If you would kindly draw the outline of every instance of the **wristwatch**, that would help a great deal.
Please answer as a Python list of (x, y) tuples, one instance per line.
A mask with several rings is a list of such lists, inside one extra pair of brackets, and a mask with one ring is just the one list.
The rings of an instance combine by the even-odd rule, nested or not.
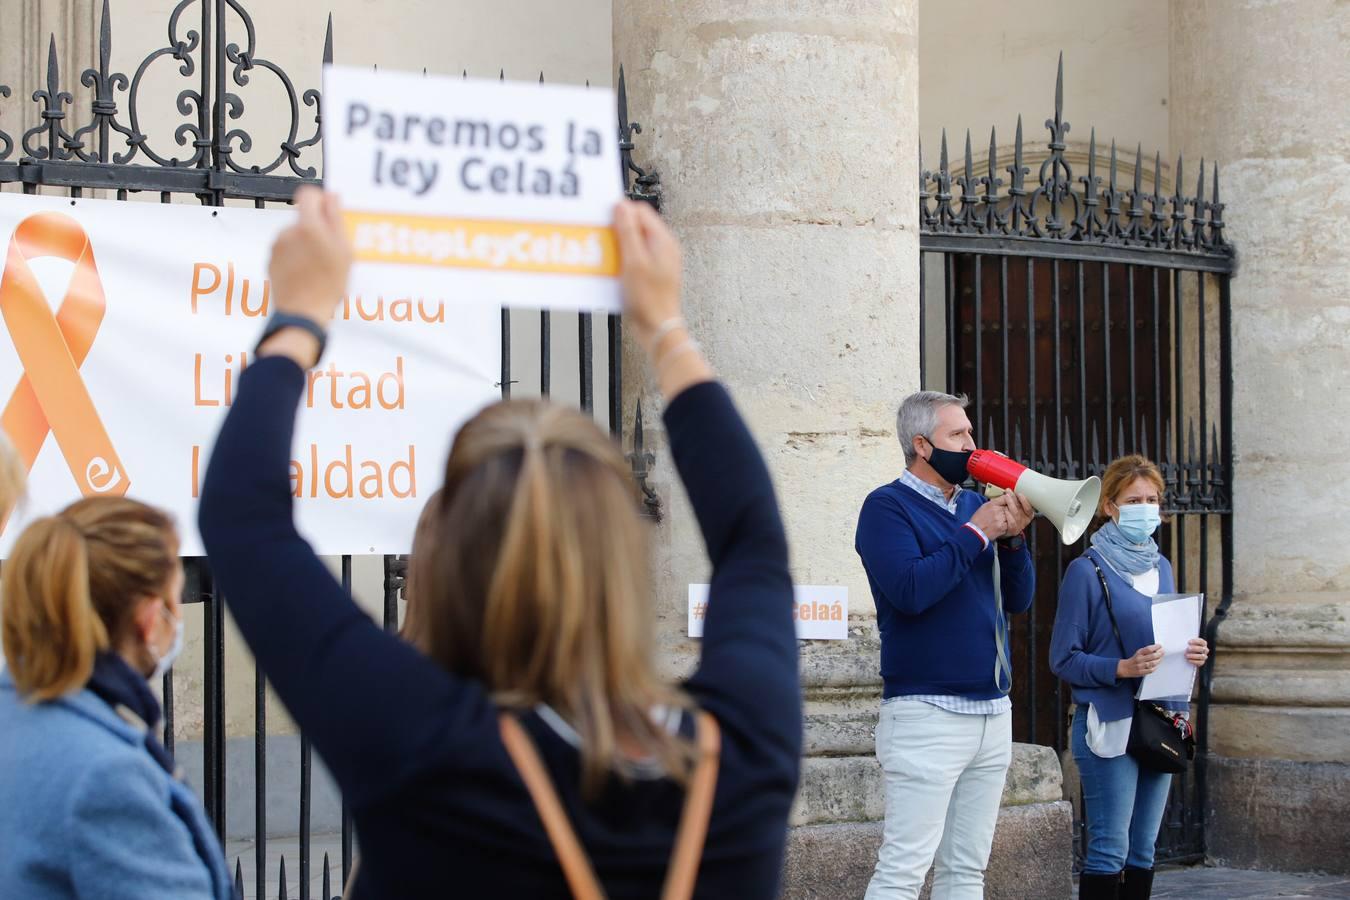
[(1018, 551), (1022, 549), (1027, 545), (1023, 534), (1018, 534), (1010, 537), (999, 538), (997, 543), (1001, 549), (1012, 551)]
[(326, 329), (316, 321), (308, 317), (280, 312), (274, 312), (270, 317), (255, 347), (255, 355), (262, 344), (279, 331), (285, 328), (292, 327), (300, 328), (314, 336), (318, 343), (318, 349), (315, 360), (316, 365), (322, 357), (326, 344)]

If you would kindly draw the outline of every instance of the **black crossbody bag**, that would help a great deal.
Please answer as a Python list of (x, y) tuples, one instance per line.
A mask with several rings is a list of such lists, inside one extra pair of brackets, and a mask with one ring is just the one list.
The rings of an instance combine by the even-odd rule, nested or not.
[[(1152, 701), (1136, 699), (1126, 752), (1142, 767), (1163, 773), (1177, 774), (1185, 771), (1195, 752), (1195, 740), (1189, 725), (1185, 720)], [(1114, 614), (1110, 592), (1102, 570), (1095, 560), (1089, 555), (1102, 588), (1106, 610), (1123, 658), (1128, 658)]]

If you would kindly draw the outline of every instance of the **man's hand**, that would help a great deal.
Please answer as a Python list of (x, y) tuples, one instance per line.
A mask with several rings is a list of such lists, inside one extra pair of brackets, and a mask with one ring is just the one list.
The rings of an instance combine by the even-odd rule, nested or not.
[(980, 529), (990, 541), (994, 541), (1010, 533), (1008, 527), (1008, 511), (1004, 500), (1007, 495), (979, 506), (971, 517), (970, 524)]
[(1120, 660), (1115, 671), (1118, 678), (1133, 678), (1142, 677), (1155, 670), (1162, 659), (1164, 654), (1160, 643), (1143, 647), (1128, 659)]
[(1008, 534), (1013, 535), (1022, 533), (1031, 523), (1035, 515), (1035, 509), (1026, 498), (1010, 491), (1005, 493), (995, 501), (1004, 503), (1006, 511)]

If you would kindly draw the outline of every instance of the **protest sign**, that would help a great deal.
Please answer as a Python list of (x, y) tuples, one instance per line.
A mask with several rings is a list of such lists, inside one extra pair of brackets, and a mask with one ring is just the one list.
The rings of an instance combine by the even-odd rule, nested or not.
[[(36, 516), (53, 513), (82, 496), (126, 495), (169, 510), (178, 522), (184, 556), (201, 554), (195, 509), (215, 433), (236, 392), (272, 303), (265, 270), (274, 236), (293, 219), (294, 212), (55, 198), (0, 193), (0, 239), (6, 252), (0, 286), (0, 423), (29, 471), (28, 500), (8, 520), (0, 537), (0, 556), (7, 556), (22, 528)], [(300, 529), (321, 554), (408, 552), (416, 518), (427, 496), (438, 487), (450, 440), (458, 426), (479, 407), (498, 398), (500, 315), (496, 308), (450, 303), (434, 292), (398, 292), (368, 278), (356, 278), (336, 313), (325, 358), (307, 376), (289, 470)]]
[(325, 186), (341, 196), (359, 270), (378, 272), (383, 283), (430, 286), (447, 296), (497, 305), (618, 311), (618, 253), (611, 227), (613, 208), (622, 196), (613, 93), (606, 89), (462, 79), (330, 66), (325, 70), (324, 109)]

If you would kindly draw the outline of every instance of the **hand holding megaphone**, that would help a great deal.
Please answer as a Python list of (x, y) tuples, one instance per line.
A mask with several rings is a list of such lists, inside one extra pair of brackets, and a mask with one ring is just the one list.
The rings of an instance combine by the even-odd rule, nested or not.
[(1031, 505), (1055, 525), (1064, 544), (1072, 544), (1082, 536), (1095, 513), (1101, 490), (1100, 480), (1095, 476), (1079, 481), (1066, 481), (1045, 476), (993, 451), (976, 449), (967, 460), (967, 472), (977, 480), (1020, 495), (1030, 501)]
[(981, 505), (971, 516), (969, 524), (977, 528), (988, 540), (997, 540), (1021, 533), (1034, 517), (1034, 510), (1026, 500), (1011, 492), (1007, 492), (997, 499)]

